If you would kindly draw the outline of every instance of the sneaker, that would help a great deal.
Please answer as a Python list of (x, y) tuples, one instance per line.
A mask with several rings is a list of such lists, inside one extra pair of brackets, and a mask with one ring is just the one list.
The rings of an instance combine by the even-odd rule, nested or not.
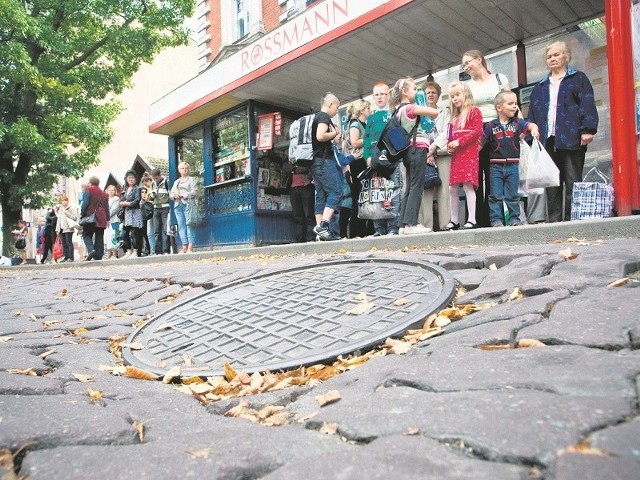
[(511, 223), (510, 226), (514, 227), (515, 226), (520, 226), (523, 224), (519, 221), (515, 221)]
[(387, 233), (388, 236), (399, 235), (399, 232), (394, 230), (392, 230)]
[(404, 234), (404, 227), (400, 227), (398, 231), (399, 236), (400, 235)]
[(324, 221), (321, 221), (320, 223), (313, 228), (313, 232), (322, 240), (328, 240), (331, 236), (331, 231), (330, 233), (328, 222)]
[(121, 258), (130, 258), (132, 255), (132, 251), (130, 250), (126, 252)]
[(495, 222), (491, 224), (491, 227), (501, 227), (505, 226), (503, 224), (498, 222)]
[(338, 235), (331, 233), (333, 234), (330, 234), (329, 238), (324, 239), (327, 241), (334, 241), (341, 240), (341, 239), (340, 235)]
[(405, 226), (403, 232), (404, 235), (408, 235), (423, 234), (428, 233), (432, 231), (431, 228), (424, 227), (423, 225), (419, 224), (411, 226)]
[(375, 232), (373, 235), (373, 237), (379, 237), (383, 235), (381, 232)]

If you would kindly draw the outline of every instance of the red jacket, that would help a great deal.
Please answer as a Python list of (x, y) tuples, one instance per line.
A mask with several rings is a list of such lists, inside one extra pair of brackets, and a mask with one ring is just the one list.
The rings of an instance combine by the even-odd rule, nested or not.
[(106, 228), (108, 225), (109, 216), (108, 195), (97, 186), (91, 184), (84, 193), (81, 208), (81, 218), (95, 213), (96, 219), (95, 228)]

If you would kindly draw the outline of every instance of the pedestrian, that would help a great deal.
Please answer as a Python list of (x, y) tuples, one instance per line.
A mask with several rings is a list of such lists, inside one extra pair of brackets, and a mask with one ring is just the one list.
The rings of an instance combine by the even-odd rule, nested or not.
[(95, 176), (89, 177), (89, 186), (84, 193), (81, 206), (80, 217), (89, 217), (95, 214), (95, 221), (81, 225), (83, 229), (82, 237), (86, 250), (86, 254), (85, 261), (96, 260), (102, 260), (104, 253), (104, 231), (108, 224), (109, 218), (109, 213), (108, 196), (103, 190), (99, 188), (99, 179)]
[[(389, 118), (388, 104), (389, 100), (389, 86), (383, 82), (378, 82), (374, 85), (372, 93), (375, 109), (368, 117), (363, 140), (363, 158), (365, 158), (368, 166), (371, 162), (372, 146), (376, 144)], [(393, 197), (391, 201), (391, 210), (393, 217), (389, 219), (377, 220), (373, 220), (374, 236), (389, 235), (397, 235), (399, 231), (399, 217), (401, 209), (401, 195), (399, 194)], [(402, 190), (403, 179), (402, 162), (397, 162), (396, 167), (389, 179), (394, 183), (396, 189)], [(351, 177), (354, 182), (360, 182), (360, 179)]]
[(27, 263), (27, 256), (26, 249), (28, 233), (28, 229), (26, 223), (23, 219), (19, 219), (17, 223), (17, 228), (12, 231), (15, 241), (14, 246), (18, 251), (20, 259), (20, 263), (17, 265), (23, 265)]
[[(502, 73), (492, 73), (489, 69), (485, 58), (479, 50), (469, 50), (463, 53), (462, 63), (464, 70), (471, 78), (467, 83), (471, 90), (475, 105), (479, 108), (482, 115), (482, 121), (485, 123), (490, 121), (495, 117), (494, 98), (501, 91), (510, 91), (509, 79)], [(476, 200), (477, 227), (486, 227), (490, 226), (489, 219), (488, 197), (490, 192), (489, 153), (486, 145), (479, 151), (479, 165), (477, 186)]]
[(164, 177), (159, 169), (155, 168), (150, 172), (153, 180), (151, 191), (150, 198), (154, 205), (153, 222), (154, 251), (156, 255), (169, 254), (170, 250), (169, 240), (167, 234), (167, 228), (170, 209), (170, 198), (168, 181)]
[(117, 246), (120, 238), (120, 219), (118, 215), (122, 207), (120, 205), (120, 198), (116, 195), (117, 191), (115, 185), (109, 185), (106, 190), (108, 196), (109, 214), (109, 224), (105, 231), (105, 245), (107, 250), (106, 259), (117, 258), (118, 254), (118, 250)]
[(439, 113), (435, 120), (435, 125), (432, 131), (428, 133), (429, 143), (429, 149), (426, 163), (437, 166), (439, 175), (442, 182), (440, 186), (424, 190), (419, 215), (419, 223), (428, 229), (435, 229), (434, 213), (434, 197), (437, 202), (437, 224), (440, 230), (449, 220), (451, 215), (450, 206), (449, 182), (451, 165), (451, 157), (447, 151), (447, 142), (448, 126), (450, 122), (450, 106), (438, 107), (438, 103), (441, 93), (441, 86), (433, 81), (427, 81), (423, 86), (428, 106), (438, 109)]
[(182, 246), (180, 253), (189, 253), (193, 251), (193, 246), (195, 239), (195, 230), (188, 224), (186, 216), (186, 212), (187, 202), (196, 200), (197, 190), (196, 178), (189, 176), (190, 170), (189, 165), (182, 161), (178, 166), (180, 176), (175, 181), (172, 187), (170, 194), (174, 201), (174, 210), (178, 226), (178, 233)]
[(493, 121), (484, 124), (484, 138), (487, 142), (490, 158), (490, 193), (489, 197), (490, 223), (492, 227), (500, 227), (504, 225), (504, 203), (508, 210), (510, 226), (520, 226), (520, 197), (518, 193), (519, 180), (520, 136), (528, 132), (536, 139), (539, 135), (538, 128), (535, 124), (518, 117), (518, 108), (517, 97), (515, 93), (502, 91), (496, 95), (494, 102), (497, 116)]
[(60, 237), (63, 251), (63, 257), (57, 260), (57, 263), (70, 262), (74, 262), (74, 254), (73, 237), (79, 218), (77, 208), (69, 203), (69, 199), (67, 195), (60, 196), (60, 204), (56, 206), (55, 212), (57, 217), (57, 221), (55, 230)]
[(322, 97), (321, 110), (316, 114), (312, 124), (312, 143), (314, 155), (311, 171), (316, 190), (315, 203), (315, 209), (316, 225), (313, 230), (319, 240), (337, 240), (341, 238), (330, 231), (329, 224), (335, 212), (340, 208), (342, 197), (342, 185), (337, 174), (332, 143), (339, 134), (331, 119), (337, 114), (340, 103), (339, 99), (333, 94), (329, 92)]
[(141, 208), (143, 219), (142, 236), (143, 244), (142, 242), (143, 250), (140, 256), (155, 255), (155, 242), (150, 242), (149, 233), (151, 233), (152, 239), (154, 235), (153, 218), (153, 203), (150, 196), (152, 190), (153, 178), (145, 171), (140, 182), (141, 196)]
[(547, 151), (560, 171), (560, 187), (545, 188), (549, 222), (570, 221), (571, 215), (573, 184), (582, 180), (582, 172), (584, 167), (587, 145), (592, 142), (598, 128), (599, 118), (595, 103), (593, 88), (588, 78), (585, 74), (570, 67), (571, 51), (565, 42), (557, 41), (548, 45), (544, 52), (549, 74), (535, 85), (531, 93), (528, 119), (539, 126), (541, 137)]
[(143, 221), (142, 212), (140, 207), (141, 197), (141, 191), (137, 183), (135, 172), (128, 170), (125, 175), (125, 186), (120, 204), (124, 209), (123, 232), (124, 248), (126, 252), (122, 258), (128, 258), (132, 256), (141, 257), (142, 247), (142, 235)]
[(36, 263), (42, 263), (43, 258), (44, 244), (44, 238), (45, 218), (41, 216), (37, 218), (36, 243)]
[(419, 116), (426, 115), (435, 118), (439, 113), (437, 109), (427, 106), (415, 104), (415, 97), (417, 90), (417, 85), (410, 76), (397, 81), (389, 94), (389, 105), (395, 109), (393, 113), (407, 132), (416, 131), (411, 141), (411, 147), (404, 153), (403, 162), (406, 172), (406, 182), (401, 207), (399, 225), (401, 234), (407, 235), (425, 233), (429, 231), (418, 222), (420, 206), (424, 189), (424, 178), (429, 144), (426, 134), (420, 125)]
[(45, 223), (43, 236), (44, 242), (42, 258), (41, 263), (56, 263), (53, 254), (53, 247), (57, 236), (56, 232), (57, 218), (56, 214), (53, 208), (48, 208), (45, 217)]
[(473, 97), (469, 85), (464, 82), (457, 82), (452, 84), (449, 91), (451, 117), (452, 115), (451, 128), (448, 137), (447, 151), (451, 154), (450, 191), (450, 201), (451, 219), (443, 229), (447, 231), (460, 229), (458, 188), (461, 184), (465, 194), (468, 213), (467, 220), (462, 229), (476, 229), (476, 194), (475, 189), (479, 184), (478, 170), (479, 166), (479, 141), (482, 135), (483, 128), (482, 115), (480, 111), (474, 104)]

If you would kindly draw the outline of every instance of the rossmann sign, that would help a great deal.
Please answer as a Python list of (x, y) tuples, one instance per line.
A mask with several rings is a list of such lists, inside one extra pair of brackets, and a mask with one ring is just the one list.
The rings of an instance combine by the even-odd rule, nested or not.
[(322, 36), (370, 11), (387, 2), (388, 0), (326, 0), (307, 11), (256, 41), (241, 51), (236, 55), (240, 60), (240, 68), (242, 75), (246, 74)]

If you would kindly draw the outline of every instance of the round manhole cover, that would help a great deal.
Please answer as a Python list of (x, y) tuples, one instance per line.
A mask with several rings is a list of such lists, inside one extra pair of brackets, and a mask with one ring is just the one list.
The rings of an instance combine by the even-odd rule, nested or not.
[[(180, 366), (183, 375), (211, 376), (224, 374), (224, 366), (228, 361), (236, 370), (249, 372), (288, 369), (332, 360), (339, 356), (373, 347), (391, 336), (400, 336), (409, 329), (421, 326), (426, 317), (450, 303), (455, 291), (455, 283), (448, 271), (427, 262), (369, 258), (357, 260), (335, 261), (288, 269), (252, 277), (215, 288), (169, 309), (135, 331), (128, 339), (128, 344), (137, 344), (136, 350), (126, 346), (122, 351), (125, 362), (162, 375), (174, 366)], [(364, 294), (369, 305), (362, 309)]]

